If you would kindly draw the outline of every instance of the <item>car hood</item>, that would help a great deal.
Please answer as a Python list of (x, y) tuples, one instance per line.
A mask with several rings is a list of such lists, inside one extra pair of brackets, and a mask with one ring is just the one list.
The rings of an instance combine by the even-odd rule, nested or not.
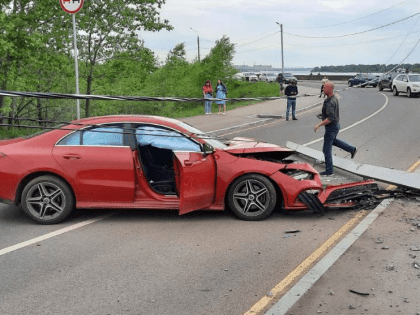
[(277, 145), (258, 141), (250, 138), (245, 138), (237, 137), (225, 143), (229, 145), (229, 146), (223, 150), (227, 152), (234, 155), (252, 155), (260, 153), (276, 152), (276, 156), (282, 159), (286, 158), (293, 154), (296, 151), (286, 148), (282, 148)]

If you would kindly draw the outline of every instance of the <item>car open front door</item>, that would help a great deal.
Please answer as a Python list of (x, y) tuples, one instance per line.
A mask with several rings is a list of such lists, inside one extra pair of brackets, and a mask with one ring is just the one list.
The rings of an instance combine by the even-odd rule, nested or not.
[(216, 168), (215, 161), (212, 153), (207, 155), (201, 152), (174, 152), (175, 156), (175, 162), (174, 164), (177, 189), (180, 200), (179, 213), (183, 214), (208, 207), (213, 203), (215, 194)]

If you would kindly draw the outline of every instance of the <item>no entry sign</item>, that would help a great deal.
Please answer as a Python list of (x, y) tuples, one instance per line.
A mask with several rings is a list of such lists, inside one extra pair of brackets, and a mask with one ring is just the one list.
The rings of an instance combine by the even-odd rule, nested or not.
[(83, 5), (84, 0), (60, 0), (60, 4), (63, 10), (68, 13), (73, 14), (77, 13), (82, 7)]

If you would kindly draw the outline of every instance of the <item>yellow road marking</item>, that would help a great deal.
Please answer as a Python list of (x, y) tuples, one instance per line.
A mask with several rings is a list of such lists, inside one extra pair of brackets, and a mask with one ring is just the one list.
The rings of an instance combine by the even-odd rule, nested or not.
[[(272, 302), (278, 300), (279, 298), (290, 285), (303, 274), (322, 256), (333, 246), (339, 241), (341, 237), (345, 234), (355, 225), (359, 222), (367, 215), (368, 211), (364, 210), (359, 212), (356, 216), (349, 221), (326, 241), (314, 252), (297, 267), (285, 278), (271, 290), (273, 296), (265, 296), (262, 298), (247, 311), (244, 315), (262, 314)], [(406, 172), (414, 172), (420, 165), (420, 160), (419, 160), (411, 166)], [(390, 185), (385, 189), (390, 190), (397, 188), (394, 185)]]
[(271, 302), (276, 301), (288, 286), (289, 286), (298, 278), (304, 273), (326, 252), (340, 240), (342, 236), (348, 232), (352, 227), (362, 220), (363, 216), (364, 218), (369, 211), (363, 210), (358, 212), (356, 216), (349, 221), (343, 226), (334, 234), (326, 241), (314, 252), (307, 258), (297, 267), (285, 278), (270, 291), (274, 294), (271, 296), (265, 296), (259, 300), (256, 304), (245, 313), (244, 315), (259, 314), (269, 306)]

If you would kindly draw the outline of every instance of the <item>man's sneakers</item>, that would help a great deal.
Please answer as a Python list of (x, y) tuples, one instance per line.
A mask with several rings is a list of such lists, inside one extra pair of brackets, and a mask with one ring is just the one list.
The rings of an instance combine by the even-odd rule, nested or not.
[(357, 148), (355, 148), (351, 154), (351, 159), (353, 159), (357, 152)]
[(318, 173), (322, 176), (330, 176), (334, 174), (332, 172), (328, 172), (325, 171)]
[(295, 117), (291, 118), (294, 120), (299, 120)]

